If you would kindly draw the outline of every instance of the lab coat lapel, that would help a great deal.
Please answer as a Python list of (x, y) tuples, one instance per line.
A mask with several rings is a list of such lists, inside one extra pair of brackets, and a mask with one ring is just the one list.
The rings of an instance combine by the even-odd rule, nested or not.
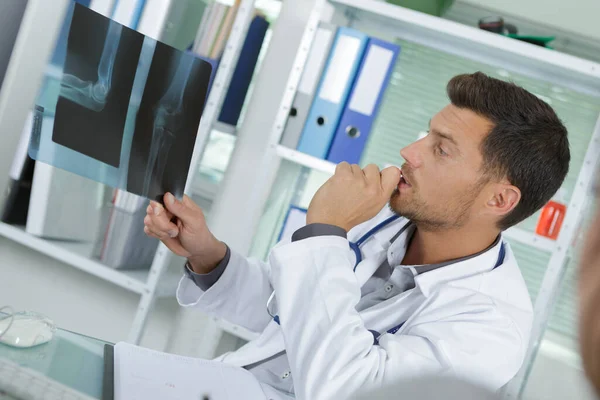
[[(356, 278), (360, 288), (362, 287), (382, 264), (385, 260), (387, 256), (387, 249), (382, 247), (378, 242), (369, 250), (370, 255), (366, 257), (363, 261), (359, 263), (355, 271)], [(367, 249), (362, 249), (365, 254)]]

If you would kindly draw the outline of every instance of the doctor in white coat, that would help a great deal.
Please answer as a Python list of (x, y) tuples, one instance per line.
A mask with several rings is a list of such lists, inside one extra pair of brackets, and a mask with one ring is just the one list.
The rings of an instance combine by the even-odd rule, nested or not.
[[(520, 87), (479, 74), (455, 76), (447, 86), (450, 103), (431, 119), (429, 135), (400, 151), (405, 162), (401, 169), (393, 167), (380, 171), (376, 166), (338, 165), (335, 174), (316, 192), (307, 212), (307, 225), (274, 247), (267, 262), (245, 258), (214, 237), (207, 227), (201, 209), (187, 197), (181, 202), (166, 194), (164, 207), (152, 202), (145, 220), (147, 234), (160, 238), (173, 252), (189, 258), (176, 295), (180, 304), (226, 319), (261, 335), (238, 350), (218, 357), (220, 361), (246, 368), (258, 378), (268, 399), (341, 399), (402, 379), (432, 374), (470, 381), (496, 391), (510, 380), (520, 368), (528, 345), (533, 307), (512, 250), (501, 232), (531, 215), (553, 197), (567, 173), (570, 155), (566, 129), (549, 105)], [(177, 216), (177, 225), (169, 221)]]

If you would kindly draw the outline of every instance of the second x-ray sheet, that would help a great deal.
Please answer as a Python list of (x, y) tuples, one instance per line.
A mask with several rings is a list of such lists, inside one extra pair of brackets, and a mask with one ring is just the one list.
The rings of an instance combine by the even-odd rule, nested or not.
[(33, 111), (41, 125), (31, 136), (29, 154), (34, 159), (132, 193), (160, 200), (165, 192), (170, 192), (180, 199), (183, 194), (198, 128), (208, 89), (212, 67), (208, 62), (149, 38), (117, 23), (73, 1), (67, 13), (62, 31)]

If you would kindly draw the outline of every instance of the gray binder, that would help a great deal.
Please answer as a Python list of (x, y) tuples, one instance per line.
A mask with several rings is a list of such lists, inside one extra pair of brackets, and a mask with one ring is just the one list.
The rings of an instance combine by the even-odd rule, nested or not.
[(297, 146), (313, 101), (314, 95), (326, 63), (337, 30), (337, 26), (325, 22), (321, 22), (318, 28), (303, 71), (298, 87), (282, 137), (281, 141), (281, 145), (290, 148), (295, 149)]

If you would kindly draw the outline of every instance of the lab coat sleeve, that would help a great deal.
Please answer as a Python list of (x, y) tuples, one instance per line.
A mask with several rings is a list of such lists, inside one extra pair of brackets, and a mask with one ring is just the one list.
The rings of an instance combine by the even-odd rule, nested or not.
[(495, 390), (508, 381), (519, 368), (523, 349), (510, 321), (494, 314), (489, 304), (481, 305), (482, 313), (490, 313), (484, 316), (478, 315), (471, 320), (467, 317), (447, 317), (431, 316), (431, 322), (419, 324), (400, 334), (386, 334), (381, 337), (378, 345), (374, 344), (373, 334), (367, 329), (355, 308), (362, 294), (353, 272), (353, 258), (348, 250), (348, 241), (342, 238), (332, 236), (306, 239), (277, 247), (271, 252), (270, 259), (281, 324), (297, 397), (301, 399), (333, 399), (346, 398), (360, 391), (393, 382), (397, 379), (408, 379), (428, 373), (465, 377), (474, 374)]
[(227, 266), (220, 277), (211, 287), (204, 291), (191, 279), (185, 275), (181, 278), (177, 290), (177, 300), (182, 307), (197, 307), (209, 315), (221, 318), (257, 333), (261, 333), (271, 320), (266, 310), (267, 300), (273, 290), (269, 281), (269, 273), (270, 269), (267, 263), (254, 259), (245, 258), (231, 249), (231, 257)]

